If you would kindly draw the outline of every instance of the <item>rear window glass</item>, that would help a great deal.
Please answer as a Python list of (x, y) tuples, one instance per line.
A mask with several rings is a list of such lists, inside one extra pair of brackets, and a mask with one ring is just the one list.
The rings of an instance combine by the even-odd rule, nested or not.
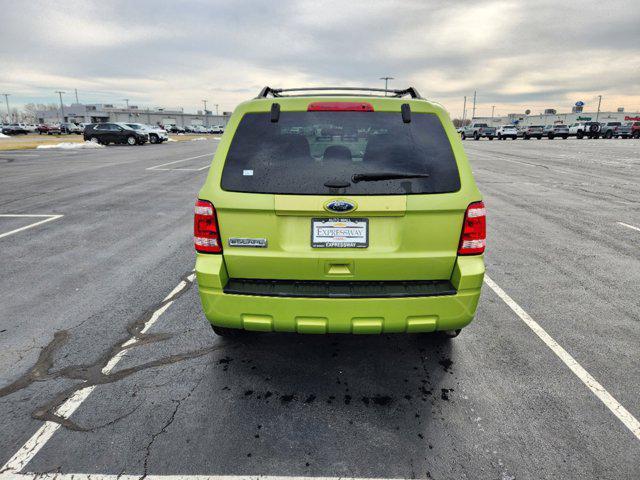
[[(271, 123), (269, 113), (250, 113), (244, 115), (233, 138), (223, 169), (221, 187), (228, 191), (259, 193), (324, 195), (336, 193), (374, 195), (443, 193), (459, 191), (460, 183), (456, 161), (442, 124), (436, 115), (412, 113), (411, 123), (404, 123), (400, 112), (343, 112), (320, 111), (316, 112), (282, 112), (278, 122)], [(361, 179), (366, 175), (381, 176), (388, 175), (420, 175), (424, 177), (368, 180)]]

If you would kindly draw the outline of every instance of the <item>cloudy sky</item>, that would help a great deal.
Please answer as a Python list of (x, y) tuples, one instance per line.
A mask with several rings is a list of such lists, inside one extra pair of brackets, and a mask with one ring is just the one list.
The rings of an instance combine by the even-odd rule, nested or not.
[(158, 0), (112, 1), (30, 1), (0, 0), (0, 93), (11, 93), (12, 107), (29, 102), (48, 103), (58, 100), (53, 91), (65, 90), (69, 104), (77, 87), (81, 102), (123, 103), (125, 97), (140, 106), (183, 106), (187, 112), (202, 108), (202, 98), (220, 105), (220, 110), (231, 110), (239, 102), (256, 95), (261, 86), (382, 85), (379, 76), (393, 76), (392, 87), (416, 86), (424, 97), (442, 102), (454, 116), (461, 116), (463, 96), (478, 91), (478, 115), (490, 114), (492, 104), (498, 114), (551, 107), (565, 112), (579, 99), (595, 109), (598, 94), (603, 95), (603, 110), (624, 106), (627, 111), (640, 110), (640, 1), (517, 1), (319, 1), (170, 1)]

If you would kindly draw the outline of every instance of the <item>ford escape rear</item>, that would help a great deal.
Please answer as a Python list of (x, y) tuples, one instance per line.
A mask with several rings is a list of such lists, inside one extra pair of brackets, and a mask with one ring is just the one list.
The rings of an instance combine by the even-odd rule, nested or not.
[(197, 279), (204, 313), (219, 335), (245, 330), (316, 333), (447, 332), (453, 337), (474, 318), (484, 273), (485, 210), (459, 138), (446, 112), (440, 105), (423, 100), (414, 89), (385, 91), (361, 88), (359, 96), (344, 88), (330, 89), (341, 93), (311, 93), (310, 89), (272, 89), (265, 87), (259, 97), (239, 105), (232, 115), (217, 150), (209, 174), (196, 202), (194, 227)]

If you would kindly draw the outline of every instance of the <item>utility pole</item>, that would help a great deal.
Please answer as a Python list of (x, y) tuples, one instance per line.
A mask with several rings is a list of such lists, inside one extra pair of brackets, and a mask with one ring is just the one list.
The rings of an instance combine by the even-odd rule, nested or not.
[(62, 94), (63, 94), (67, 93), (63, 91), (56, 91), (55, 93), (59, 94), (60, 104), (61, 118), (61, 122), (64, 122), (64, 110), (62, 98)]
[(492, 112), (491, 117), (493, 123), (494, 114), (495, 106), (495, 105), (492, 105)]
[(219, 115), (218, 110), (219, 104), (214, 104), (216, 109), (216, 116), (217, 116)]
[(204, 105), (204, 110), (205, 126), (208, 126), (207, 117), (207, 101), (208, 100), (204, 99), (202, 101)]
[(386, 77), (380, 77), (380, 80), (384, 80), (385, 82), (385, 96), (387, 96), (387, 94), (386, 90), (388, 90), (388, 81), (394, 79), (394, 77), (384, 76)]
[(598, 121), (600, 110), (601, 105), (602, 95), (598, 95), (599, 99), (598, 104), (596, 118), (596, 122)]
[(7, 112), (7, 119), (10, 123), (11, 119), (11, 116), (8, 97), (11, 94), (5, 93), (0, 94), (3, 95), (5, 97)]
[(475, 117), (476, 105), (476, 93), (478, 93), (474, 90), (473, 104), (472, 117), (472, 121)]
[(78, 96), (78, 92), (76, 87), (75, 92), (76, 104), (79, 104)]
[(460, 126), (464, 127), (465, 126), (466, 112), (466, 108), (467, 96), (464, 96), (463, 110), (462, 121), (462, 125)]

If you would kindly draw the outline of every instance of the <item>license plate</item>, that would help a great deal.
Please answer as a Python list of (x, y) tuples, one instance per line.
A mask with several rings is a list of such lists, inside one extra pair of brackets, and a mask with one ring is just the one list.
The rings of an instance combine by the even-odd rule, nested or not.
[(368, 219), (358, 218), (312, 218), (311, 245), (314, 248), (364, 248), (368, 247)]

